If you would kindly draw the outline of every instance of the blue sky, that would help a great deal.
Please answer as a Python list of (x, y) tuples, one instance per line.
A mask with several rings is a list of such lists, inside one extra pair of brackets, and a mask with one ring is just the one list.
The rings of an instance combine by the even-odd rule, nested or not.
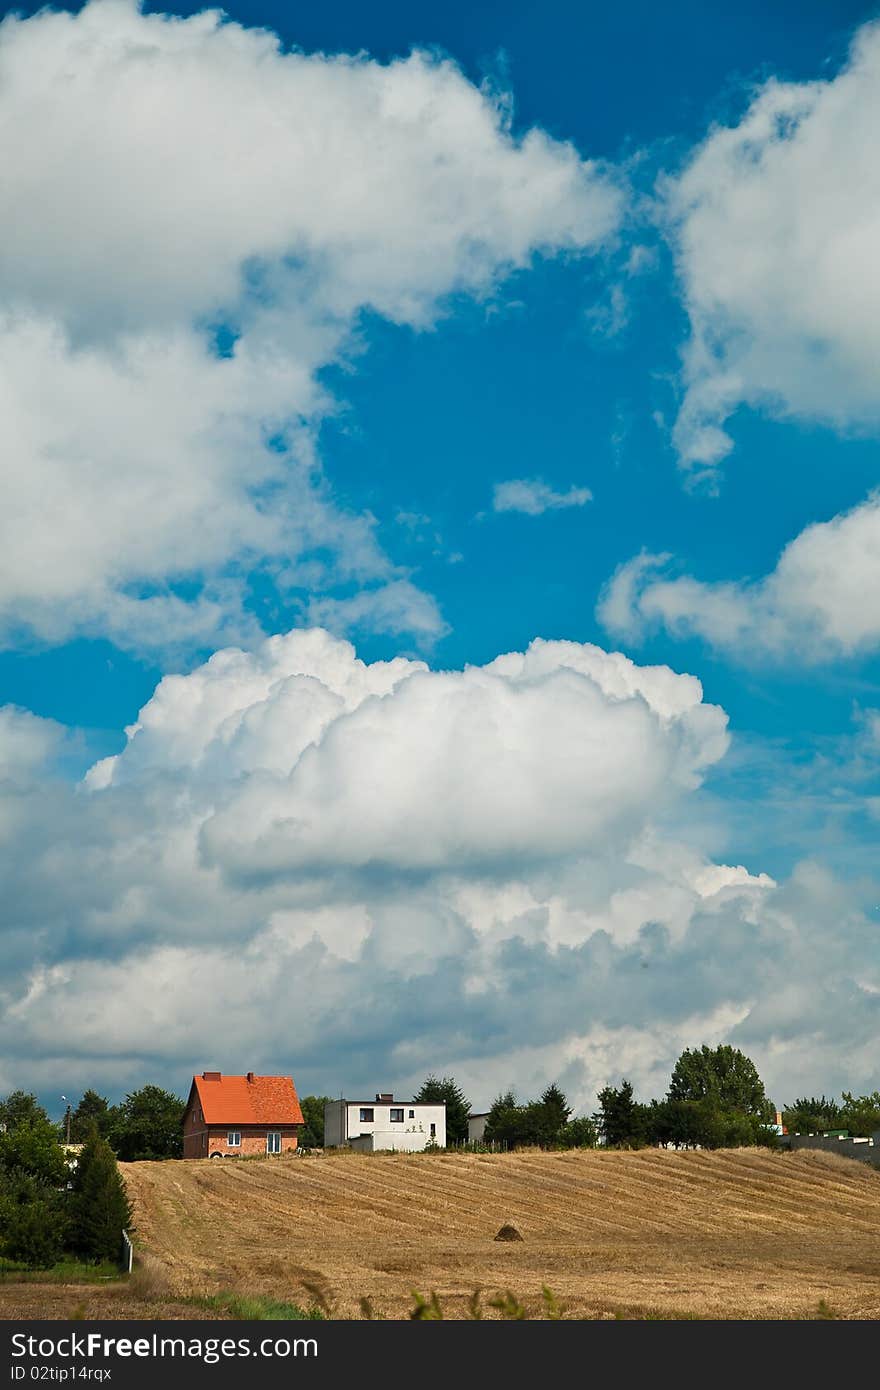
[[(876, 269), (864, 248), (879, 194), (858, 161), (872, 134), (861, 92), (880, 82), (873, 5), (743, 5), (710, 15), (705, 6), (459, 5), (229, 6), (230, 22), (273, 30), (311, 63), (295, 71), (276, 55), (271, 95), (261, 96), (251, 38), (232, 57), (207, 37), (181, 58), (166, 11), (103, 1), (65, 30), (39, 15), (0, 35), (14, 119), (61, 62), (81, 83), (31, 134), (16, 187), (37, 232), (9, 249), (0, 294), (14, 322), (1, 362), (31, 361), (15, 332), (60, 333), (64, 351), (8, 373), (7, 396), (20, 410), (7, 466), (17, 478), (8, 521), (35, 541), (15, 549), (3, 598), (0, 691), (13, 745), (40, 748), (14, 803), (71, 798), (58, 826), (30, 811), (10, 835), (17, 867), (6, 932), (12, 1013), (59, 987), (99, 1011), (107, 963), (162, 979), (168, 952), (225, 979), (222, 950), (264, 951), (284, 925), (317, 997), (350, 1011), (358, 968), (378, 1000), (420, 972), (448, 1007), (420, 1030), (405, 1008), (369, 1031), (356, 1077), (300, 1038), (307, 1089), (406, 1079), (456, 1066), (483, 1102), (521, 1070), (535, 1085), (563, 1071), (577, 1094), (627, 1068), (649, 1089), (678, 1045), (724, 1035), (751, 1046), (775, 1085), (821, 1089), (872, 1080), (847, 1035), (814, 1023), (857, 991), (859, 1027), (877, 1030), (876, 886), (880, 677), (876, 508), (880, 403), (871, 384)], [(257, 654), (264, 639), (313, 624), (353, 641), (362, 662), (421, 661), (454, 680), (536, 640), (594, 646), (695, 678), (730, 721), (726, 752), (651, 686), (657, 748), (632, 726), (630, 763), (579, 762), (611, 737), (590, 704), (571, 725), (564, 692), (534, 726), (505, 705), (468, 716), (445, 753), (459, 780), (426, 766), (411, 796), (481, 804), (480, 759), (465, 744), (477, 726), (518, 752), (506, 773), (550, 824), (568, 797), (585, 839), (546, 841), (527, 882), (513, 868), (525, 842), (514, 828), (477, 851), (364, 848), (355, 810), (340, 809), (369, 776), (392, 838), (422, 814), (381, 769), (432, 740), (453, 686), (381, 730), (336, 729), (341, 754), (286, 805), (288, 724), (234, 764), (235, 791), (204, 784), (204, 763), (180, 755), (205, 661), (224, 647)], [(169, 1078), (205, 1061), (188, 1035), (153, 1053), (107, 1025), (104, 1037), (74, 1038), (71, 1082), (123, 1089), (149, 1069)], [(660, 929), (681, 1003), (660, 986), (635, 1034), (595, 998), (597, 950), (644, 951)], [(515, 1044), (505, 1019), (524, 989), (515, 951), (526, 952), (536, 1020), (564, 953), (579, 952), (592, 1034), (572, 1015)], [(81, 30), (131, 63), (131, 34), (156, 45), (154, 72), (177, 88), (167, 120), (159, 87), (129, 96), (76, 42)], [(148, 864), (164, 860), (154, 802), (191, 807), (192, 873), (157, 889)], [(361, 75), (397, 74), (414, 46), (430, 53), (415, 83), (388, 88), (393, 108), (364, 106), (371, 141), (355, 157)], [(61, 1044), (38, 1025), (0, 1068), (0, 1079), (46, 1087)], [(578, 766), (621, 837), (611, 845), (566, 784), (542, 779), (542, 727), (554, 757)], [(689, 856), (747, 875), (684, 907), (666, 897), (700, 873)], [(720, 936), (738, 945), (742, 982), (726, 994), (703, 976)], [(57, 173), (57, 150), (72, 109), (83, 125), (67, 156), (82, 163), (84, 198)], [(769, 1008), (761, 952), (792, 991), (784, 1019)], [(324, 654), (304, 670), (338, 702), (340, 657)], [(524, 511), (497, 506), (510, 481), (559, 503)], [(128, 225), (102, 172), (116, 169), (144, 214)], [(804, 903), (817, 905), (802, 946), (774, 939)], [(150, 162), (174, 138), (197, 153), (189, 173)], [(411, 144), (400, 133), (418, 96), (434, 124)], [(210, 930), (217, 882), (231, 884), (230, 925)], [(224, 716), (237, 719), (257, 695), (229, 679)], [(206, 325), (219, 326), (233, 375), (222, 386)], [(639, 885), (650, 905), (621, 928), (616, 905)], [(352, 841), (350, 856), (331, 854), (309, 817)], [(608, 890), (602, 903), (579, 887), (587, 861)], [(360, 739), (387, 739), (385, 765), (361, 758)], [(232, 825), (263, 825), (249, 861)], [(29, 907), (47, 893), (45, 915), (29, 948)], [(318, 171), (288, 191), (289, 170), (314, 157)], [(329, 926), (314, 937), (289, 924), (300, 911)], [(204, 167), (208, 172), (204, 207), (184, 186)], [(633, 802), (634, 767), (659, 770)], [(263, 1049), (266, 1066), (289, 1058), (290, 1041)], [(556, 720), (575, 737), (569, 755), (553, 742)], [(831, 982), (818, 967), (827, 949), (842, 963)], [(599, 682), (605, 702), (617, 701), (609, 665)], [(329, 61), (338, 52), (362, 55), (346, 70)], [(147, 705), (145, 730), (125, 738)]]

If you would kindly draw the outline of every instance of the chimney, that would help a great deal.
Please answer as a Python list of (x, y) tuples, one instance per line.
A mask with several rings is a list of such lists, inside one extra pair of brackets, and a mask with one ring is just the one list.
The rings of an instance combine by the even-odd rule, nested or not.
[(222, 1074), (218, 1071), (203, 1071), (202, 1078), (207, 1081), (220, 1081), (222, 1078)]
[(253, 1083), (255, 1079), (255, 1075), (251, 1070), (247, 1074), (247, 1079), (248, 1083)]

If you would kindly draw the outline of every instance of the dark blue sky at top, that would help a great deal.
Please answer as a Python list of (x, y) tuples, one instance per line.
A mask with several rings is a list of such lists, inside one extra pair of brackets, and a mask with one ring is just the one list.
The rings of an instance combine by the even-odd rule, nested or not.
[[(878, 479), (878, 444), (740, 412), (730, 427), (736, 444), (717, 498), (685, 491), (657, 412), (671, 422), (676, 405), (675, 373), (687, 329), (667, 253), (660, 246), (655, 270), (630, 282), (627, 327), (611, 339), (591, 328), (590, 311), (607, 302), (612, 266), (586, 260), (544, 263), (505, 282), (494, 305), (454, 304), (434, 331), (418, 334), (370, 319), (360, 325), (366, 347), (353, 372), (329, 370), (325, 377), (344, 407), (322, 430), (322, 459), (335, 494), (355, 510), (371, 510), (389, 556), (436, 598), (451, 629), (430, 657), (439, 666), (485, 661), (540, 636), (608, 643), (593, 614), (599, 590), (617, 566), (642, 549), (673, 552), (685, 570), (705, 580), (759, 577), (801, 528), (859, 502)], [(638, 175), (646, 191), (659, 168), (675, 168), (714, 120), (734, 119), (743, 111), (751, 84), (772, 74), (795, 80), (831, 75), (841, 63), (854, 28), (877, 12), (877, 5), (810, 0), (788, 3), (594, 5), (562, 0), (527, 3), (390, 4), (228, 4), (230, 18), (275, 29), (286, 43), (309, 50), (366, 50), (381, 60), (423, 45), (446, 50), (477, 82), (488, 74), (514, 91), (516, 130), (537, 123), (556, 137), (573, 140), (585, 156), (621, 160), (646, 150)], [(700, 644), (657, 636), (631, 655), (698, 674), (709, 698), (725, 705), (736, 730), (808, 747), (812, 739), (848, 729), (854, 700), (877, 704), (880, 668), (876, 661), (808, 675), (735, 666), (714, 656)], [(90, 730), (94, 752), (111, 751), (162, 673), (102, 642), (79, 641), (49, 652), (19, 650), (0, 654), (0, 698)], [(587, 506), (536, 518), (490, 512), (493, 482), (539, 475), (555, 486), (588, 485), (595, 497)], [(406, 639), (364, 636), (357, 649), (367, 659), (407, 650)], [(279, 629), (292, 624), (292, 614), (270, 598), (261, 609)], [(394, 520), (399, 510), (431, 518), (413, 530)], [(636, 239), (657, 243), (648, 228)], [(201, 7), (176, 4), (181, 15)]]

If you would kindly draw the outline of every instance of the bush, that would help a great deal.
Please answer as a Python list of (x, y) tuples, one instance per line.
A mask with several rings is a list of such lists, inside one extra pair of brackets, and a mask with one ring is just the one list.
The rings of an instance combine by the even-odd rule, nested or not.
[(26, 1173), (5, 1174), (0, 1192), (0, 1229), (3, 1233), (0, 1251), (6, 1258), (36, 1269), (45, 1269), (55, 1264), (61, 1256), (67, 1232), (67, 1224), (63, 1194), (45, 1185)]

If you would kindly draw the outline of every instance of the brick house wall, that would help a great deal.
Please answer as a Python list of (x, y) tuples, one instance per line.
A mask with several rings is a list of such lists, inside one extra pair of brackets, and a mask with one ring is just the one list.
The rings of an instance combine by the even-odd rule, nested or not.
[[(268, 1133), (281, 1134), (281, 1154), (290, 1154), (296, 1147), (296, 1125), (206, 1125), (199, 1111), (194, 1108), (186, 1118), (184, 1130), (184, 1158), (210, 1158), (211, 1154), (222, 1154), (231, 1158), (239, 1154), (266, 1154), (266, 1137)], [(237, 1126), (243, 1142), (237, 1147), (230, 1147), (227, 1142), (230, 1130)]]
[(184, 1136), (184, 1158), (208, 1158), (215, 1153), (221, 1153), (225, 1156), (262, 1155), (267, 1154), (267, 1135), (270, 1131), (281, 1133), (281, 1152), (291, 1152), (297, 1148), (297, 1135), (295, 1127), (275, 1126), (255, 1127), (239, 1127), (241, 1142), (239, 1146), (229, 1146), (228, 1141), (229, 1127), (209, 1126), (195, 1122)]
[(297, 1127), (277, 1125), (270, 1126), (239, 1127), (241, 1142), (239, 1147), (230, 1147), (227, 1142), (228, 1134), (228, 1127), (209, 1126), (207, 1134), (208, 1140), (207, 1156), (219, 1151), (227, 1156), (267, 1154), (267, 1134), (271, 1132), (281, 1133), (281, 1152), (291, 1152), (297, 1148)]
[(207, 1141), (207, 1130), (200, 1106), (196, 1103), (190, 1105), (184, 1116), (183, 1151), (183, 1158), (196, 1158), (208, 1156)]

